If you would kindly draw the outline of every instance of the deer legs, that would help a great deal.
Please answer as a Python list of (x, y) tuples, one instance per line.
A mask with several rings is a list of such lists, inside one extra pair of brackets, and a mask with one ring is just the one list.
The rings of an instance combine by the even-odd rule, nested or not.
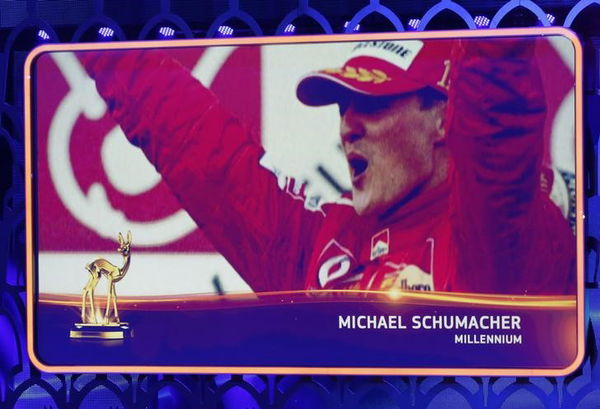
[(94, 299), (94, 289), (100, 277), (99, 275), (95, 274), (91, 271), (89, 271), (90, 277), (86, 285), (83, 290), (82, 298), (81, 319), (83, 323), (91, 322), (86, 318), (86, 297), (88, 297), (91, 311), (91, 315), (93, 323), (97, 323), (97, 319), (95, 310)]
[(105, 324), (109, 322), (109, 313), (112, 300), (113, 310), (114, 316), (117, 323), (121, 322), (120, 321), (118, 313), (117, 302), (117, 298), (116, 289), (113, 280), (109, 278), (108, 281), (108, 291), (104, 321)]
[[(94, 273), (90, 272), (90, 278), (83, 290), (81, 308), (81, 317), (82, 323), (99, 323), (96, 315), (94, 299), (94, 289), (101, 275), (96, 276)], [(116, 322), (120, 322), (117, 305), (117, 297), (115, 285), (112, 279), (108, 279), (108, 291), (106, 303), (106, 308), (104, 316), (104, 324), (108, 324), (110, 316), (109, 315), (111, 304), (112, 303), (113, 312)], [(91, 311), (91, 320), (86, 315), (86, 304), (89, 303)]]
[(117, 300), (117, 296), (115, 287), (113, 282), (112, 288), (113, 290), (113, 298), (112, 296), (113, 304), (113, 309), (115, 317), (116, 322), (119, 323), (120, 323), (119, 314), (118, 316)]

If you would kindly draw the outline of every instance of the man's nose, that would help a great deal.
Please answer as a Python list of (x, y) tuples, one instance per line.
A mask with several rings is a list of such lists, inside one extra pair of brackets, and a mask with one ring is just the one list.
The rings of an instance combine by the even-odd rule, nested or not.
[(354, 109), (352, 105), (349, 105), (344, 111), (341, 115), (340, 133), (342, 144), (347, 151), (347, 145), (350, 145), (359, 140), (364, 136), (364, 125), (361, 120), (360, 117)]

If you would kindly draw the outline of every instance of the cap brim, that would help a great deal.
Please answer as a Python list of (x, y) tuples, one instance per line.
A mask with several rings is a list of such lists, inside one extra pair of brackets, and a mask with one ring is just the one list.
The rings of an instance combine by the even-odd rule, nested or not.
[(337, 74), (319, 71), (308, 74), (299, 81), (296, 92), (298, 99), (303, 103), (310, 106), (321, 106), (336, 103), (347, 96), (349, 92), (372, 96), (376, 96), (397, 95), (415, 91), (426, 87), (427, 85), (414, 81), (407, 76), (397, 77), (392, 81), (385, 84), (375, 84), (372, 82), (363, 82), (345, 78)]
[(300, 80), (297, 86), (296, 94), (298, 99), (307, 106), (320, 106), (327, 105), (339, 102), (349, 92), (354, 92), (369, 95), (369, 93), (355, 87), (343, 80), (331, 74), (320, 72), (314, 72), (307, 75)]

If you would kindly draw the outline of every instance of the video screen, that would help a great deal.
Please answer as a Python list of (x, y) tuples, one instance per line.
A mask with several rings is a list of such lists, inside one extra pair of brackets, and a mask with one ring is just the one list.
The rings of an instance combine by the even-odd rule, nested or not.
[(522, 29), (479, 32), (443, 32), (41, 46), (31, 54), (27, 64), (27, 167), (28, 347), (33, 362), (45, 371), (251, 373), (559, 375), (572, 371), (583, 357), (582, 226), (581, 48), (574, 35), (563, 29)]

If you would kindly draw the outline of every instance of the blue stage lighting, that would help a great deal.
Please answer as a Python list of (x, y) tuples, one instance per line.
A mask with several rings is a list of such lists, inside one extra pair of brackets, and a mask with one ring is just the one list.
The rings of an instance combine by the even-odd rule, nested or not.
[(290, 23), (284, 28), (283, 33), (286, 34), (294, 34), (296, 30), (296, 29), (295, 25)]
[(43, 42), (49, 40), (50, 38), (49, 34), (44, 30), (42, 29), (40, 29), (37, 34), (39, 43), (40, 42)]
[(479, 15), (474, 18), (475, 26), (476, 24), (477, 28), (488, 28), (489, 26), (491, 21), (488, 17)]
[[(351, 31), (356, 32), (360, 31), (360, 24), (357, 24), (353, 29), (353, 30)], [(347, 20), (344, 24), (344, 29), (348, 29), (347, 28), (350, 22), (348, 21)]]
[(160, 38), (167, 39), (169, 39), (174, 38), (175, 34), (175, 30), (173, 28), (166, 26), (161, 26), (158, 31)]
[(98, 31), (98, 35), (103, 39), (109, 39), (113, 37), (115, 33), (114, 30), (109, 27), (100, 27)]
[(225, 25), (220, 25), (217, 31), (217, 36), (220, 37), (232, 37), (234, 33), (234, 29), (229, 26)]
[(417, 30), (419, 25), (421, 21), (420, 19), (413, 18), (408, 21), (408, 30), (413, 31)]

